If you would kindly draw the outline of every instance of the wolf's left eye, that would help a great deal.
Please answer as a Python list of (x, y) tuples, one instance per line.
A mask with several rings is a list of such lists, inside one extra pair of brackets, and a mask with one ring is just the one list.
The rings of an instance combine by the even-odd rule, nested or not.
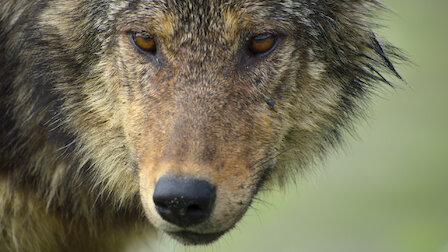
[(154, 53), (156, 50), (156, 43), (155, 39), (147, 35), (140, 33), (134, 33), (132, 36), (136, 46), (140, 49), (146, 52), (149, 52)]
[(266, 53), (273, 49), (276, 43), (276, 38), (274, 35), (270, 34), (260, 34), (262, 35), (258, 35), (251, 38), (249, 44), (249, 49), (252, 53), (257, 54), (261, 54)]

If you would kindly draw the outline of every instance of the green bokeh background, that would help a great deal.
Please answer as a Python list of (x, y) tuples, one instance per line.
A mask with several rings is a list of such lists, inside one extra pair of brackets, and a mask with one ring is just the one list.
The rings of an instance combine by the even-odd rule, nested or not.
[(199, 252), (245, 251), (354, 252), (448, 252), (448, 84), (446, 79), (448, 75), (448, 17), (448, 0), (383, 0), (384, 4), (393, 11), (382, 15), (381, 23), (388, 27), (378, 30), (381, 35), (405, 51), (414, 64), (402, 64), (397, 68), (407, 82), (394, 90), (388, 89), (373, 100), (368, 120), (358, 122), (358, 138), (348, 137), (347, 146), (339, 153), (335, 153), (323, 164), (298, 179), (296, 185), (289, 185), (285, 191), (277, 190), (261, 196), (264, 202), (256, 202), (236, 228), (216, 243), (207, 247), (185, 247), (167, 238), (160, 238), (157, 244), (151, 245), (153, 251)]

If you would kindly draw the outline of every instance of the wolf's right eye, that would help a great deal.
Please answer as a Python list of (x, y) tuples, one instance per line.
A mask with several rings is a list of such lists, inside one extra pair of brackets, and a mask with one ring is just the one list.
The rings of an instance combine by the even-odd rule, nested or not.
[(249, 45), (249, 49), (252, 53), (256, 54), (260, 54), (267, 53), (272, 49), (273, 49), (275, 45), (277, 40), (275, 36), (271, 34), (260, 34), (262, 35), (255, 36), (250, 39)]
[(136, 33), (132, 34), (132, 39), (133, 39), (136, 46), (140, 49), (146, 52), (149, 52), (154, 53), (156, 50), (156, 43), (155, 39), (147, 35), (140, 33)]

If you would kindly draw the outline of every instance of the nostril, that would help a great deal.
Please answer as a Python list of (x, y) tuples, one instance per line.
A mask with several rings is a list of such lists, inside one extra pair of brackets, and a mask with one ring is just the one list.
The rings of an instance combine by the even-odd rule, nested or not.
[(153, 200), (157, 211), (163, 219), (179, 226), (185, 227), (198, 224), (204, 222), (210, 216), (213, 209), (216, 196), (216, 191), (215, 186), (204, 180), (166, 175), (160, 178), (156, 185), (153, 197)]
[(155, 202), (156, 210), (159, 212), (164, 212), (162, 213), (167, 214), (171, 211), (170, 210), (166, 204), (158, 202)]
[(163, 200), (164, 199), (157, 198), (153, 198), (153, 200), (156, 206), (162, 208), (167, 208), (167, 206)]
[(206, 214), (206, 210), (205, 210), (198, 205), (192, 205), (188, 206), (186, 211), (187, 215), (197, 218), (202, 216)]

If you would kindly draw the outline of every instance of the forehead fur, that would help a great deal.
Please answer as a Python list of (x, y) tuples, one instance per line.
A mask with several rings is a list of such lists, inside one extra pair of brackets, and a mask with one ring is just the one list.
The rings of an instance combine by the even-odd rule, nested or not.
[(309, 13), (303, 4), (289, 1), (273, 1), (231, 0), (225, 1), (217, 0), (213, 1), (195, 0), (184, 1), (178, 0), (167, 0), (163, 1), (151, 0), (143, 0), (141, 1), (135, 1), (125, 4), (118, 2), (114, 2), (115, 6), (112, 5), (113, 13), (119, 12), (119, 9), (127, 9), (124, 13), (125, 23), (129, 23), (140, 24), (150, 31), (156, 32), (162, 37), (183, 35), (184, 36), (199, 37), (203, 39), (218, 40), (225, 34), (232, 35), (241, 30), (252, 33), (258, 33), (274, 31), (285, 33), (289, 33), (294, 32), (296, 25), (304, 23), (306, 13)]

